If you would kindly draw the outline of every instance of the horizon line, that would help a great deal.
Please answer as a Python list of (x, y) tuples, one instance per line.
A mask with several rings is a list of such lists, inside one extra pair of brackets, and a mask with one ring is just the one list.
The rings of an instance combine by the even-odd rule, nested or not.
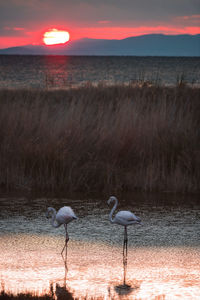
[(76, 39), (72, 39), (67, 42), (63, 44), (46, 45), (43, 43), (24, 44), (17, 46), (6, 47), (4, 48), (0, 48), (0, 50), (5, 50), (13, 48), (17, 48), (31, 46), (43, 46), (49, 48), (56, 46), (60, 47), (65, 46), (69, 43), (71, 42), (78, 41), (86, 39), (91, 40), (98, 40), (117, 41), (121, 41), (130, 38), (136, 38), (146, 36), (154, 36), (158, 35), (163, 36), (196, 36), (200, 35), (200, 31), (199, 33), (191, 34), (187, 33), (181, 34), (174, 34), (156, 33), (150, 33), (138, 35), (129, 36), (125, 38), (120, 39), (98, 38), (93, 38), (85, 37)]

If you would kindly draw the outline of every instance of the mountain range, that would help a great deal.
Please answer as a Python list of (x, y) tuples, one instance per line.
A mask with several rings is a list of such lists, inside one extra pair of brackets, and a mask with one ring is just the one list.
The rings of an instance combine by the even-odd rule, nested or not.
[(117, 40), (95, 39), (85, 38), (68, 42), (67, 44), (50, 46), (42, 45), (31, 45), (21, 46), (3, 49), (0, 49), (0, 54), (19, 55), (95, 55), (104, 56), (108, 55), (143, 56), (200, 56), (200, 34), (194, 35), (174, 35), (152, 34), (144, 35)]

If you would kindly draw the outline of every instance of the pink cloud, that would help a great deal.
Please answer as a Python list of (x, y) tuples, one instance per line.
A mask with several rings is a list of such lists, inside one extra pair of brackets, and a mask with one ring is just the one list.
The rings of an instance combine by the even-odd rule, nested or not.
[(200, 15), (188, 15), (183, 16), (179, 16), (175, 17), (174, 21), (177, 22), (182, 23), (180, 24), (186, 25), (186, 24), (190, 26), (195, 25), (199, 26), (200, 28), (199, 24), (200, 26)]
[(100, 24), (107, 24), (111, 22), (108, 20), (102, 20), (97, 22)]
[(18, 27), (14, 27), (13, 30), (17, 31), (21, 31), (25, 29), (24, 28)]

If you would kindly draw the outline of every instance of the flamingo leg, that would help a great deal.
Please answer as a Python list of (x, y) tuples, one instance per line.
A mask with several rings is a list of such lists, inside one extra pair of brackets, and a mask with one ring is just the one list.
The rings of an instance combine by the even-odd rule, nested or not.
[(127, 261), (127, 245), (128, 241), (127, 234), (127, 228), (125, 225), (124, 232), (124, 236), (123, 251), (123, 259), (124, 275), (124, 285), (126, 285), (126, 277)]
[(123, 260), (126, 256), (126, 248), (127, 236), (126, 225), (124, 228), (124, 235), (123, 248)]
[(128, 244), (128, 237), (127, 232), (127, 228), (125, 225), (125, 234), (126, 248), (126, 258), (127, 260), (127, 256)]
[[(67, 265), (67, 246), (69, 239), (69, 238), (67, 230), (67, 224), (64, 224), (65, 229), (66, 233), (66, 237), (65, 244), (61, 252), (62, 257), (64, 262), (66, 271), (68, 270)], [(65, 255), (64, 257), (63, 253), (65, 249), (66, 250)]]
[(127, 228), (125, 225), (124, 232), (124, 236), (123, 251), (123, 258), (126, 258), (127, 260), (127, 251), (128, 239), (127, 232)]

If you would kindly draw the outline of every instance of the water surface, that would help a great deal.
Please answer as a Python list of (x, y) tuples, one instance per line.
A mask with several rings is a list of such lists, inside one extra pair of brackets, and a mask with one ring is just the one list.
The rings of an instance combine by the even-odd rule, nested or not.
[[(123, 262), (122, 257), (123, 227), (109, 223), (108, 216), (110, 209), (107, 205), (107, 199), (70, 199), (11, 197), (0, 197), (0, 277), (6, 291), (19, 292), (35, 292), (42, 294), (49, 291), (50, 283), (56, 288), (56, 283), (65, 288), (75, 297), (101, 297), (105, 299), (118, 298), (121, 291), (116, 287), (123, 283)], [(128, 228), (129, 245), (128, 252), (127, 282), (131, 287), (121, 299), (199, 299), (200, 291), (200, 241), (199, 237), (200, 225), (200, 208), (198, 196), (174, 196), (168, 193), (157, 195), (141, 194), (121, 200), (118, 209), (126, 209), (134, 212), (143, 219), (143, 226), (133, 226)], [(54, 229), (45, 217), (46, 208), (51, 205), (57, 209), (65, 205), (71, 205), (80, 219), (69, 224), (68, 228), (70, 239), (68, 246), (67, 262), (68, 270), (66, 275), (62, 258), (60, 254), (64, 244), (64, 227)]]
[(0, 88), (6, 87), (11, 88), (62, 88), (76, 87), (90, 83), (95, 84), (102, 82), (108, 84), (152, 81), (156, 83), (168, 85), (174, 85), (181, 79), (193, 85), (199, 85), (200, 81), (200, 57), (155, 57), (113, 56), (102, 57), (94, 56), (41, 56), (9, 55), (0, 55)]

